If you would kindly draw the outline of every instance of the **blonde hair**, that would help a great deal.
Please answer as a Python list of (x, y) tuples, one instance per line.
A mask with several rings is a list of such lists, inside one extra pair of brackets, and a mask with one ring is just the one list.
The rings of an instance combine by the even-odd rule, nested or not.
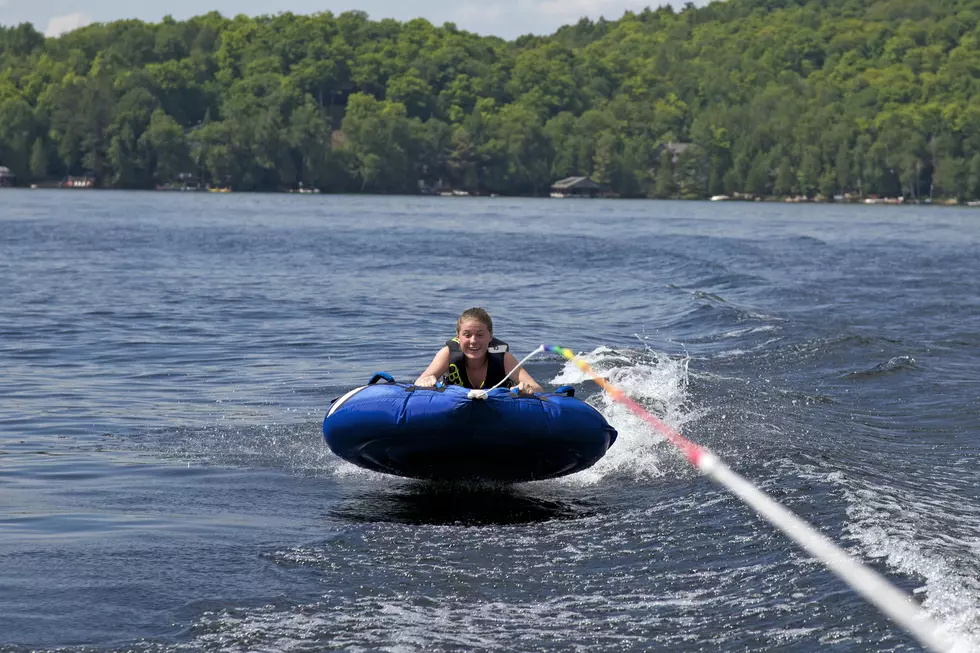
[(464, 321), (472, 319), (479, 321), (486, 326), (492, 336), (493, 331), (492, 318), (486, 310), (480, 307), (474, 307), (466, 310), (461, 314), (457, 322), (456, 332), (458, 336), (461, 327)]

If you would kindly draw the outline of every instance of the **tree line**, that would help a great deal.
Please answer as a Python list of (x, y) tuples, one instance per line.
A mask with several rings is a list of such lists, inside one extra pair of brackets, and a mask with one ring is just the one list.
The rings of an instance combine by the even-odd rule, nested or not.
[(29, 24), (0, 28), (0, 161), (24, 183), (87, 175), (104, 188), (151, 188), (172, 183), (188, 172), (207, 184), (246, 191), (316, 187), (329, 192), (411, 193), (442, 186), (480, 193), (531, 195), (546, 193), (553, 180), (583, 174), (625, 197), (705, 197), (718, 194), (899, 196), (971, 199), (980, 197), (980, 0), (729, 0), (706, 5), (627, 12), (618, 21), (584, 19), (546, 36), (524, 36), (511, 41), (464, 32), (451, 23), (373, 21), (361, 12), (226, 18), (214, 12), (180, 22), (167, 17), (157, 24), (128, 20), (88, 26), (57, 38), (45, 38)]

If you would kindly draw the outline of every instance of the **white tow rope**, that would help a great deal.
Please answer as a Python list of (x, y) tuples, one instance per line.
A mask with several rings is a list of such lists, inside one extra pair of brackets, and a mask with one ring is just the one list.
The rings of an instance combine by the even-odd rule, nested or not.
[(712, 452), (692, 442), (657, 418), (615, 386), (600, 376), (584, 361), (567, 348), (543, 344), (535, 353), (542, 350), (559, 354), (574, 364), (588, 375), (614, 399), (624, 405), (666, 437), (701, 472), (726, 488), (824, 565), (865, 599), (913, 636), (925, 647), (937, 653), (967, 653), (975, 649), (963, 638), (954, 636), (947, 627), (933, 619), (907, 595), (881, 575), (845, 551), (792, 512), (767, 495), (750, 482), (732, 470)]
[(467, 395), (468, 398), (481, 400), (486, 398), (491, 390), (494, 390), (502, 385), (515, 373), (522, 368), (525, 363), (534, 356), (545, 351), (544, 345), (541, 345), (520, 361), (502, 380), (492, 387), (488, 389), (477, 389), (471, 390)]

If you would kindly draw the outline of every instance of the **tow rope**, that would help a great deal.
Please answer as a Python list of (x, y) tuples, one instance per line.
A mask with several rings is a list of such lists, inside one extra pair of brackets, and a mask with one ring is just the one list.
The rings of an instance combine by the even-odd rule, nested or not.
[(591, 366), (569, 349), (552, 345), (542, 345), (523, 361), (542, 351), (559, 354), (582, 370), (616, 401), (622, 404), (664, 436), (681, 452), (695, 468), (727, 489), (824, 565), (859, 594), (914, 637), (925, 647), (938, 653), (965, 653), (971, 649), (967, 642), (952, 635), (947, 628), (936, 621), (903, 592), (881, 575), (845, 551), (788, 509), (774, 500), (746, 479), (730, 469), (725, 463), (709, 450), (689, 440), (652, 414), (618, 388), (596, 373)]

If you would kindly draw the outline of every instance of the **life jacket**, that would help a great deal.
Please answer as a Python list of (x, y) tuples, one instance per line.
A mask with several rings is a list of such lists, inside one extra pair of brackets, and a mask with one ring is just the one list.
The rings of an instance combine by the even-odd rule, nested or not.
[[(488, 346), (488, 358), (486, 378), (480, 388), (491, 388), (505, 378), (506, 374), (504, 360), (505, 355), (509, 350), (509, 346), (504, 342), (493, 337)], [(450, 351), (450, 360), (448, 372), (444, 378), (444, 383), (448, 385), (458, 385), (470, 389), (475, 389), (467, 376), (465, 358), (457, 337), (445, 342)], [(514, 385), (514, 381), (509, 378), (503, 387), (510, 387)]]

